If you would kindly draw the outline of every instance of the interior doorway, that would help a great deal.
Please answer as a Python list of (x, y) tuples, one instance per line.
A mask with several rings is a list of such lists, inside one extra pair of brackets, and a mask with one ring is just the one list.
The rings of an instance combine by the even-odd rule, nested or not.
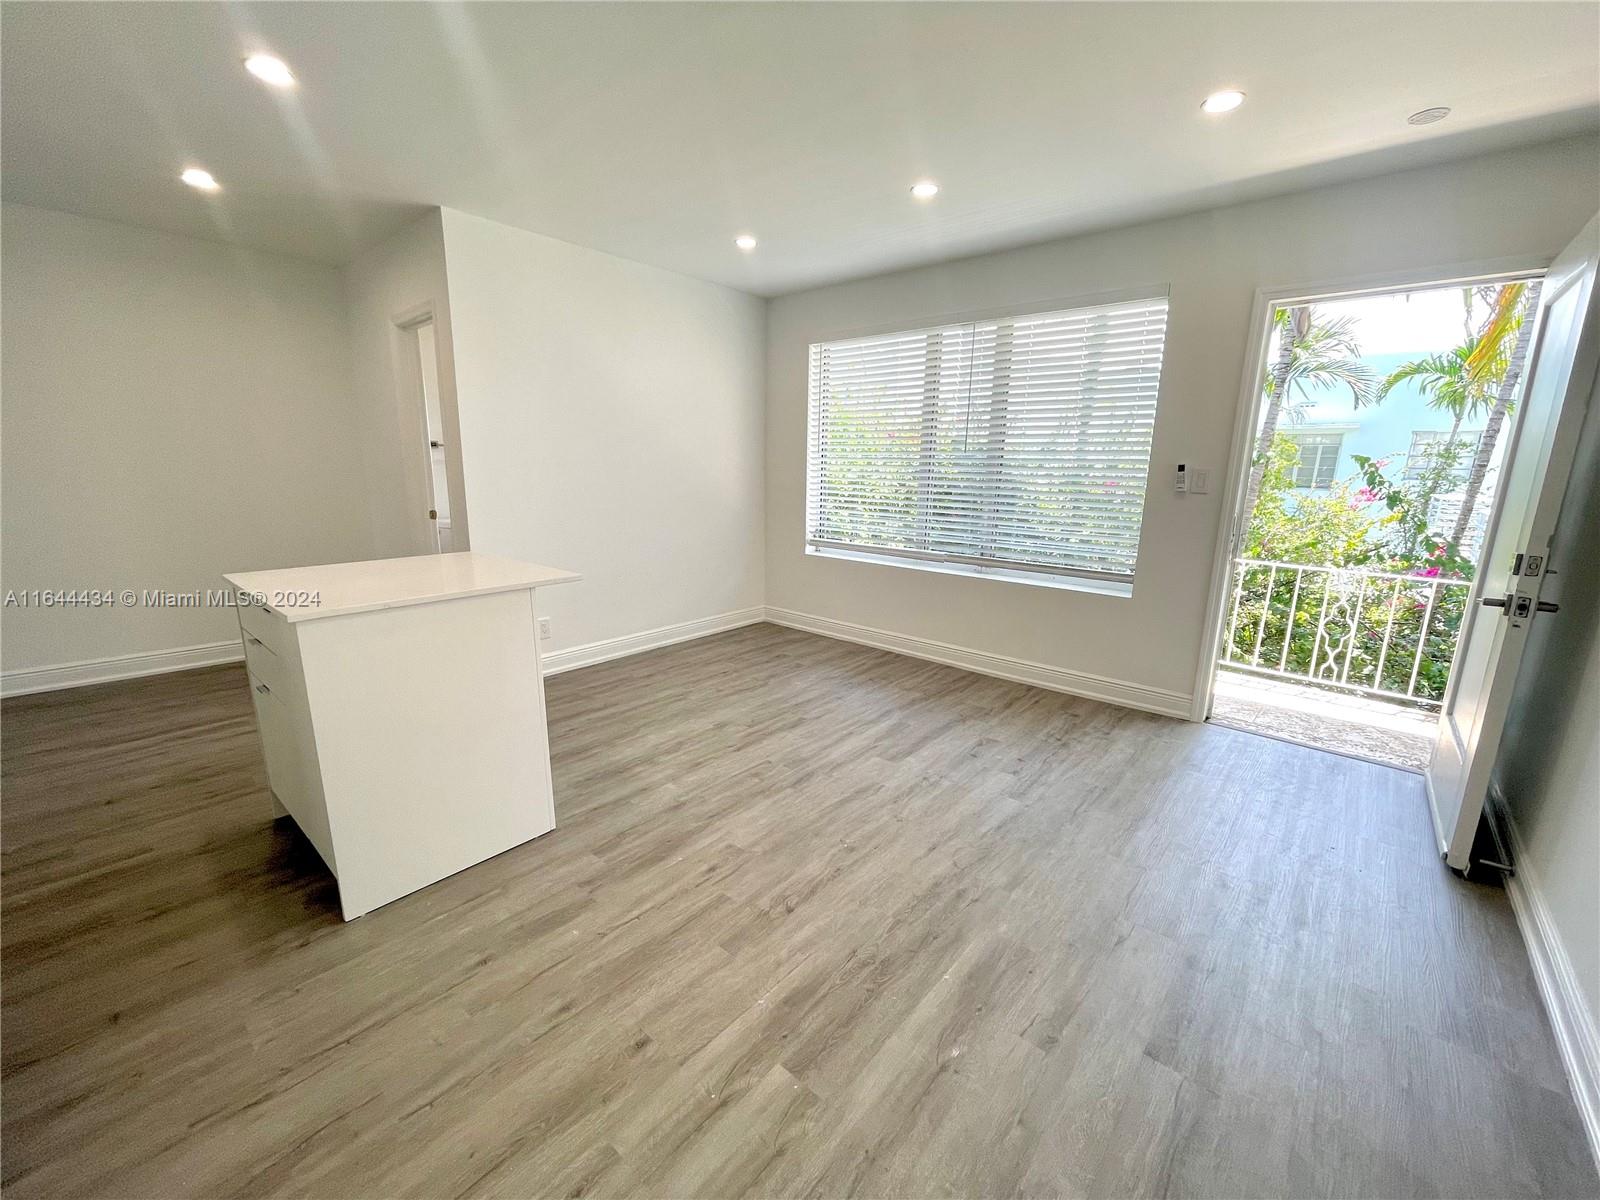
[(1212, 671), (1209, 719), (1231, 726), (1422, 771), (1429, 762), (1463, 627), (1499, 498), (1539, 304), (1540, 274), (1521, 273), (1394, 289), (1303, 297), (1268, 304), (1248, 470), (1234, 518), (1227, 598)]
[(451, 517), (448, 457), (440, 396), (438, 357), (434, 321), (429, 317), (402, 330), (416, 355), (418, 386), (417, 390), (425, 443), (423, 470), (426, 486), (428, 533), (430, 548), (440, 553), (449, 553), (455, 549)]

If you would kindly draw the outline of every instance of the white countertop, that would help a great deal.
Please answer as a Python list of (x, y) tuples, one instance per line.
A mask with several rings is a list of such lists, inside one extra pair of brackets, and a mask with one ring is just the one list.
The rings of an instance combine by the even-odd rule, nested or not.
[(269, 610), (291, 622), (434, 602), (448, 599), (524, 589), (580, 580), (581, 576), (571, 571), (471, 552), (464, 552), (228, 574), (222, 577), (238, 591), (255, 597)]

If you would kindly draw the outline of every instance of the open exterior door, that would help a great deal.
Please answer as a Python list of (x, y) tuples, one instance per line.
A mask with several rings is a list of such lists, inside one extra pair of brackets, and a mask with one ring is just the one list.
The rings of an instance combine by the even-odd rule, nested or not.
[(1436, 743), (1425, 779), (1443, 857), (1452, 869), (1467, 869), (1530, 626), (1534, 620), (1562, 620), (1551, 605), (1540, 606), (1540, 590), (1548, 566), (1547, 553), (1595, 379), (1600, 336), (1594, 299), (1597, 262), (1600, 257), (1600, 219), (1598, 215), (1553, 263), (1541, 291), (1535, 338), (1503, 473), (1499, 501), (1480, 564), (1476, 591), (1463, 622), (1455, 668), (1443, 704)]

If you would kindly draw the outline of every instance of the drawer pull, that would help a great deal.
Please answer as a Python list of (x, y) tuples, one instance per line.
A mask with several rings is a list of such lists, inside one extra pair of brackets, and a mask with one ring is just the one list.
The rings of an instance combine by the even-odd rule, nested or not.
[(261, 694), (270, 694), (270, 688), (264, 683), (257, 682), (255, 690)]

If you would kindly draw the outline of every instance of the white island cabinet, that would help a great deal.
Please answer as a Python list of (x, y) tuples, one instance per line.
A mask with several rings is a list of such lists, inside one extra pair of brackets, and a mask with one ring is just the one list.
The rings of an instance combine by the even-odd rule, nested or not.
[(536, 611), (536, 588), (578, 580), (573, 572), (468, 552), (226, 575), (239, 597), (238, 614), (251, 690), (277, 815), (291, 815), (337, 878), (342, 913), (347, 921), (553, 829), (554, 811)]

